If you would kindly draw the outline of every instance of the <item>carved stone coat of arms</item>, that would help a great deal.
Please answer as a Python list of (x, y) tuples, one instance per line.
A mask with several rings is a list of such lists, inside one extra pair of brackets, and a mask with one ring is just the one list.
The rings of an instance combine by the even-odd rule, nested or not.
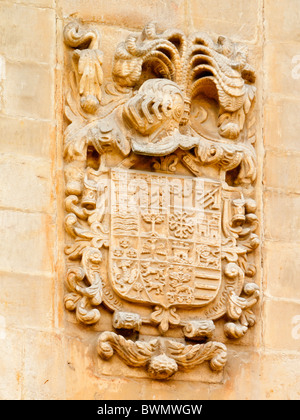
[[(187, 36), (179, 30), (157, 31), (155, 24), (149, 23), (140, 34), (134, 33), (117, 46), (112, 64), (112, 75), (106, 82), (102, 70), (104, 57), (100, 47), (100, 35), (96, 27), (73, 21), (65, 26), (66, 64), (70, 74), (66, 82), (65, 114), (67, 122), (64, 134), (66, 261), (67, 266), (65, 308), (74, 312), (78, 322), (88, 325), (98, 324), (97, 352), (102, 359), (120, 357), (128, 366), (145, 368), (153, 379), (168, 379), (179, 370), (187, 370), (207, 361), (214, 371), (222, 370), (227, 360), (227, 349), (223, 342), (214, 340), (216, 324), (221, 320), (225, 336), (231, 339), (241, 338), (256, 321), (252, 308), (259, 299), (259, 288), (255, 282), (256, 271), (253, 254), (259, 243), (255, 196), (256, 169), (254, 100), (255, 96), (255, 73), (248, 61), (246, 47), (222, 36), (215, 38), (200, 32)], [(111, 312), (112, 328), (107, 331), (101, 329), (101, 311)]]

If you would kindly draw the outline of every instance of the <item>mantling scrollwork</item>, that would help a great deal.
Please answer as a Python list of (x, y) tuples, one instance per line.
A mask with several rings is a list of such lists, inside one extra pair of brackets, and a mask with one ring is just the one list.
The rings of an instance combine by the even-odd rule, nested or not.
[[(110, 80), (105, 80), (102, 68), (104, 58), (100, 43), (100, 33), (96, 27), (76, 21), (66, 25), (64, 33), (67, 63), (70, 73), (67, 79), (65, 113), (67, 124), (64, 135), (66, 234), (67, 267), (65, 308), (74, 312), (78, 321), (88, 325), (100, 323), (101, 306), (112, 313), (113, 331), (101, 332), (96, 349), (103, 360), (110, 359), (115, 352), (130, 367), (144, 367), (153, 379), (169, 379), (179, 370), (187, 370), (207, 361), (213, 371), (221, 370), (226, 363), (227, 351), (225, 344), (214, 339), (216, 322), (224, 317), (224, 334), (230, 339), (240, 339), (255, 322), (254, 308), (259, 298), (259, 288), (255, 282), (255, 249), (259, 246), (258, 221), (254, 196), (256, 174), (254, 94), (255, 73), (248, 61), (246, 47), (221, 36), (215, 39), (204, 32), (187, 36), (179, 30), (158, 31), (152, 22), (139, 34), (133, 34), (116, 47)], [(155, 338), (144, 336), (144, 327), (157, 330)], [(182, 331), (182, 339), (171, 338), (174, 329)], [(142, 339), (128, 339), (132, 332)]]

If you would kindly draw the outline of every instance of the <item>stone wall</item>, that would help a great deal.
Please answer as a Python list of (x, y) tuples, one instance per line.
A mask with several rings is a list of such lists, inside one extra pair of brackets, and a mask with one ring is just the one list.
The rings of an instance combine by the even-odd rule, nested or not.
[[(300, 160), (298, 133), (300, 105), (300, 52), (299, 5), (297, 0), (206, 1), (202, 0), (118, 0), (2, 0), (0, 7), (0, 221), (1, 239), (0, 250), (0, 364), (1, 370), (0, 399), (241, 399), (300, 399), (300, 311), (299, 278), (300, 184), (298, 171)], [(64, 309), (64, 220), (63, 133), (63, 105), (65, 84), (63, 27), (70, 16), (97, 23), (102, 34), (101, 46), (105, 59), (103, 66), (104, 75), (109, 73), (114, 50), (117, 44), (133, 31), (141, 31), (150, 20), (157, 21), (161, 29), (178, 28), (188, 34), (199, 30), (214, 34), (222, 34), (247, 45), (250, 52), (250, 61), (257, 71), (256, 124), (257, 135), (258, 175), (256, 185), (262, 243), (258, 256), (262, 294), (256, 314), (258, 321), (246, 337), (228, 345), (229, 359), (223, 373), (212, 377), (204, 367), (195, 372), (185, 373), (165, 382), (152, 380), (138, 370), (127, 368), (117, 360), (102, 362), (94, 353), (94, 330), (80, 325)], [(104, 324), (110, 321), (104, 317)]]

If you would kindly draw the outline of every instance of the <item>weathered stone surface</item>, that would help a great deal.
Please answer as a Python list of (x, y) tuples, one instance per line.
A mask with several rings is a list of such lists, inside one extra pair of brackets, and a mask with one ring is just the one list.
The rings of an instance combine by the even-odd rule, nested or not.
[(261, 375), (259, 387), (260, 387), (259, 398), (266, 400), (299, 400), (300, 396), (299, 387), (300, 374), (299, 367), (299, 355), (295, 354), (287, 354), (283, 352), (279, 353), (270, 352), (263, 355), (261, 362)]
[(24, 343), (23, 391), (22, 399), (27, 400), (65, 400), (65, 374), (66, 364), (64, 354), (64, 340), (62, 336), (52, 332), (37, 331), (28, 329), (25, 334)]
[(53, 243), (54, 239), (55, 225), (50, 215), (39, 213), (28, 213), (20, 211), (8, 210), (0, 210), (0, 231), (2, 240), (0, 246), (0, 269), (4, 271), (8, 271), (24, 273), (48, 273), (52, 273), (53, 267), (53, 249), (48, 245)]
[(150, 20), (160, 22), (168, 27), (174, 26), (184, 27), (186, 19), (186, 5), (184, 0), (173, 0), (170, 2), (162, 2), (159, 0), (131, 0), (130, 6), (125, 2), (120, 2), (117, 0), (112, 0), (108, 3), (106, 0), (102, 0), (95, 2), (92, 0), (86, 0), (83, 2), (80, 0), (58, 0), (58, 7), (61, 9), (63, 17), (69, 16), (74, 14), (86, 21), (92, 21), (106, 24), (110, 24), (121, 28), (142, 29)]
[(264, 259), (264, 266), (265, 288), (268, 294), (274, 297), (290, 299), (298, 299), (298, 296), (294, 294), (298, 287), (299, 281), (300, 262), (299, 247), (298, 243), (279, 241), (265, 241), (263, 249)]
[(29, 118), (22, 118), (0, 115), (0, 147), (1, 153), (13, 154), (14, 153), (23, 156), (42, 158), (46, 160), (52, 161), (55, 155), (55, 122), (42, 121)]
[(3, 85), (3, 109), (6, 114), (13, 116), (35, 118), (33, 119), (49, 120), (54, 119), (54, 93), (55, 89), (53, 72), (51, 68), (43, 64), (10, 62), (6, 61), (6, 76)]
[(261, 391), (259, 387), (260, 383), (259, 376), (260, 376), (261, 366), (260, 356), (259, 352), (253, 351), (244, 351), (241, 349), (237, 352), (235, 349), (229, 348), (229, 361), (224, 373), (224, 379), (222, 384), (215, 384), (210, 386), (209, 399), (214, 400), (219, 400), (220, 398), (223, 400), (253, 400), (260, 399)]
[[(0, 399), (60, 399), (191, 400), (300, 399), (300, 339), (299, 258), (300, 204), (299, 200), (300, 56), (299, 0), (244, 0), (238, 1), (210, 0), (127, 0), (2, 0), (0, 10), (0, 284)], [(230, 296), (226, 316), (209, 326), (206, 319), (192, 320), (178, 328), (174, 314), (155, 313), (150, 324), (140, 326), (139, 321), (147, 319), (150, 305), (143, 308), (140, 301), (116, 310), (116, 315), (123, 313), (120, 323), (113, 323), (114, 302), (105, 289), (103, 295), (113, 310), (101, 306), (98, 324), (89, 324), (93, 317), (86, 316), (85, 299), (97, 304), (100, 298), (99, 291), (90, 289), (88, 279), (95, 285), (93, 275), (81, 282), (80, 270), (64, 284), (65, 271), (75, 265), (80, 266), (81, 258), (65, 261), (65, 244), (71, 246), (75, 244), (65, 231), (63, 202), (71, 191), (80, 194), (66, 202), (67, 213), (84, 209), (91, 212), (94, 206), (100, 211), (87, 224), (89, 228), (101, 218), (101, 201), (95, 203), (95, 184), (84, 183), (84, 196), (81, 195), (85, 167), (78, 162), (63, 173), (64, 133), (73, 114), (64, 115), (65, 100), (69, 100), (70, 74), (74, 69), (81, 84), (78, 103), (70, 105), (71, 111), (97, 121), (99, 109), (110, 97), (104, 93), (105, 83), (117, 80), (127, 87), (122, 92), (110, 91), (114, 98), (123, 98), (127, 106), (127, 121), (133, 127), (135, 151), (143, 149), (147, 154), (152, 146), (144, 141), (144, 134), (155, 137), (146, 108), (138, 102), (144, 94), (147, 99), (158, 85), (155, 81), (158, 75), (165, 77), (169, 66), (155, 66), (153, 81), (137, 92), (134, 99), (125, 96), (128, 85), (136, 81), (122, 60), (126, 54), (138, 62), (133, 37), (114, 62), (116, 46), (131, 34), (137, 37), (150, 21), (157, 21), (158, 33), (176, 28), (188, 35), (196, 31), (206, 32), (217, 42), (219, 34), (234, 40), (234, 49), (227, 43), (222, 50), (227, 55), (235, 54), (236, 42), (249, 46), (248, 61), (256, 71), (256, 93), (252, 113), (235, 115), (254, 144), (256, 156), (245, 160), (243, 171), (250, 173), (250, 189), (244, 187), (244, 199), (255, 197), (260, 225), (256, 232), (262, 240), (262, 248), (248, 252), (247, 283), (258, 282), (262, 298), (252, 307), (257, 321), (241, 338), (229, 338), (245, 331), (233, 321), (245, 304), (238, 294)], [(106, 344), (113, 343), (121, 325), (126, 341), (140, 339), (145, 350), (145, 341), (164, 338), (176, 341), (179, 352), (185, 340), (192, 346), (212, 341), (227, 345), (227, 362), (222, 370), (212, 370), (208, 359), (188, 370), (188, 358), (183, 357), (182, 366), (168, 381), (150, 378), (149, 372), (160, 378), (177, 368), (169, 357), (153, 357), (149, 367), (129, 367), (116, 355), (108, 360), (101, 359), (95, 350), (100, 345), (100, 353), (109, 355), (111, 350)], [(218, 135), (215, 149), (200, 149), (186, 162), (199, 176), (214, 179), (224, 171), (239, 140), (235, 139), (238, 127), (227, 125), (227, 115), (222, 112), (206, 125), (205, 140), (217, 125), (224, 137)], [(64, 45), (64, 29), (67, 23), (77, 18), (99, 32), (98, 44), (91, 45), (91, 39), (76, 46)], [(151, 163), (158, 174), (169, 171), (169, 177), (174, 177), (174, 168), (179, 168), (182, 176), (186, 176), (186, 166), (176, 163), (177, 156), (165, 160), (159, 141), (155, 143), (156, 157)], [(106, 275), (109, 250), (104, 246), (99, 253), (84, 253), (84, 269), (89, 270), (102, 257), (101, 279)], [(154, 248), (150, 235), (141, 247), (145, 260), (155, 254), (158, 261), (164, 258), (165, 247)], [(149, 214), (148, 220), (140, 222), (148, 233), (163, 233), (163, 223)], [(120, 156), (126, 152), (126, 139), (120, 130), (115, 137), (121, 140), (121, 152), (115, 152), (102, 168), (120, 163)], [(112, 119), (111, 115), (92, 138), (101, 138), (101, 155)], [(70, 310), (80, 289), (82, 298), (77, 313), (65, 310), (63, 297), (71, 291), (64, 286), (72, 286), (74, 295), (66, 297), (65, 303)], [(233, 213), (236, 230), (241, 225), (243, 217), (238, 199)], [(110, 262), (120, 261), (117, 253), (131, 251), (119, 245), (117, 235), (112, 235), (117, 250)], [(177, 258), (192, 258), (186, 246), (182, 244), (176, 248)], [(139, 169), (139, 162), (131, 154), (122, 167)], [(205, 111), (194, 115), (193, 128), (197, 130), (205, 118)], [(238, 170), (234, 169), (225, 178), (234, 187)], [(89, 165), (97, 169), (98, 155), (89, 153)], [(212, 169), (207, 159), (218, 159), (220, 167)], [(190, 226), (183, 224), (177, 234), (189, 234)], [(168, 128), (172, 134), (178, 125), (175, 117)], [(147, 156), (141, 169), (148, 172), (150, 167)], [(230, 143), (227, 156), (219, 144)], [(214, 96), (212, 84), (201, 87)], [(183, 319), (191, 312), (189, 307), (180, 311)], [(78, 253), (87, 238), (76, 242)], [(249, 286), (250, 295), (256, 300), (256, 290)], [(141, 313), (129, 313), (133, 306), (141, 309)], [(210, 100), (210, 109), (214, 110), (218, 101)], [(175, 136), (180, 146), (187, 146), (186, 142)], [(172, 85), (171, 96), (180, 92)], [(233, 66), (238, 72), (241, 67), (240, 61)], [(205, 257), (205, 250), (199, 251), (199, 259)], [(130, 334), (129, 325), (134, 325), (136, 330)], [(75, 119), (72, 129), (82, 123)], [(163, 46), (162, 53), (172, 58)], [(115, 272), (120, 275), (123, 269), (119, 267)], [(154, 35), (149, 27), (147, 37)], [(145, 124), (139, 125), (139, 114)], [(79, 136), (76, 151), (80, 153)], [(200, 157), (201, 165), (193, 165)], [(104, 235), (109, 224), (104, 224)]]
[(295, 242), (299, 242), (300, 215), (298, 211), (300, 203), (300, 198), (298, 194), (285, 194), (284, 192), (276, 190), (267, 190), (264, 195), (264, 206), (267, 217), (265, 219), (265, 235), (266, 239)]
[[(211, 0), (209, 6), (205, 0), (192, 0), (187, 2), (189, 10), (189, 15), (194, 29), (201, 28), (206, 31), (229, 36), (237, 40), (252, 41), (257, 40), (259, 31), (260, 15), (260, 3), (256, 0), (249, 2), (246, 0), (239, 1), (238, 3), (226, 2), (225, 3), (221, 0)], [(216, 10), (221, 11), (216, 14)]]
[(22, 399), (22, 392), (24, 376), (23, 375), (24, 338), (23, 331), (14, 329), (12, 330), (8, 329), (6, 325), (6, 319), (2, 314), (0, 317), (0, 344), (1, 348), (0, 357), (0, 364), (2, 380), (0, 382), (0, 400), (18, 400)]
[(0, 48), (0, 53), (5, 55), (9, 61), (25, 61), (55, 64), (55, 37), (52, 36), (55, 31), (55, 12), (47, 8), (43, 9), (36, 7), (31, 7), (27, 5), (2, 2), (0, 12), (0, 30), (2, 34), (2, 40)]
[[(296, 66), (299, 61), (295, 62), (293, 58), (299, 54), (299, 44), (290, 42), (281, 43), (279, 42), (270, 42), (265, 45), (265, 57), (267, 77), (265, 79), (266, 84), (265, 87), (266, 96), (269, 98), (276, 95), (280, 98), (287, 97), (299, 99), (300, 97), (300, 85), (299, 81), (295, 76), (297, 77), (298, 73)], [(281, 60), (277, 60), (279, 56)], [(275, 67), (277, 71), (274, 71)]]
[(282, 300), (279, 298), (265, 298), (264, 311), (265, 326), (264, 343), (267, 349), (270, 349), (284, 352), (287, 351), (294, 351), (299, 352), (300, 348), (299, 323), (300, 305), (299, 301), (294, 302), (287, 300)]
[(300, 189), (300, 179), (295, 174), (300, 166), (300, 153), (296, 154), (295, 152), (289, 151), (285, 152), (284, 150), (267, 150), (265, 156), (264, 179), (264, 184), (269, 188), (277, 188), (287, 193), (297, 193)]
[(300, 32), (298, 23), (300, 14), (297, 0), (287, 0), (283, 3), (279, 0), (274, 0), (272, 1), (266, 1), (264, 4), (265, 21), (266, 37), (267, 40), (283, 42), (300, 42)]
[[(5, 326), (11, 333), (13, 329), (28, 329), (32, 328), (43, 329), (48, 329), (54, 327), (54, 291), (55, 289), (53, 277), (41, 274), (37, 275), (32, 275), (20, 273), (7, 272), (1, 271), (0, 280), (1, 295), (0, 300), (0, 314), (5, 314)], [(34, 305), (30, 305), (29, 302), (34, 302)]]
[(35, 6), (41, 8), (55, 8), (55, 0), (14, 0), (14, 3), (28, 6)]
[[(51, 177), (52, 165), (50, 161), (42, 159), (25, 158), (20, 156), (16, 158), (12, 159), (12, 155), (2, 154), (0, 156), (0, 206), (3, 207), (29, 211), (51, 213), (53, 202), (53, 186), (51, 182)], [(11, 194), (12, 189), (18, 184), (18, 189), (14, 195)]]
[[(285, 98), (277, 99), (272, 98), (266, 102), (264, 109), (265, 119), (264, 128), (265, 132), (264, 141), (266, 149), (276, 149), (276, 151), (287, 152), (295, 152), (299, 154), (300, 150), (300, 146), (298, 133), (300, 129), (300, 122), (298, 117), (300, 110), (300, 101), (296, 99)], [(299, 81), (295, 81), (295, 83), (300, 84), (300, 79)]]

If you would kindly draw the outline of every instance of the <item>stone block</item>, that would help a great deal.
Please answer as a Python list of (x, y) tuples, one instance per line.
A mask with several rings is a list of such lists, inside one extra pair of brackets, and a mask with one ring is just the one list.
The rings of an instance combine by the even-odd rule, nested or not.
[(265, 154), (264, 167), (264, 178), (263, 182), (267, 187), (278, 188), (285, 191), (286, 193), (290, 192), (295, 193), (300, 191), (300, 177), (295, 176), (300, 166), (300, 154), (296, 154), (293, 152), (282, 152), (278, 150), (274, 151), (267, 150)]
[(264, 2), (265, 30), (267, 42), (269, 40), (283, 42), (291, 41), (296, 42), (294, 41), (300, 42), (300, 30), (299, 25), (300, 15), (299, 4), (298, 0), (285, 0), (284, 2), (281, 0), (268, 0)]
[(239, 349), (238, 351), (230, 346), (228, 352), (228, 361), (224, 373), (224, 381), (220, 384), (211, 384), (210, 387), (209, 400), (252, 400), (259, 399), (259, 388), (258, 388), (260, 369), (260, 355), (258, 351), (246, 350)]
[(300, 400), (300, 372), (299, 355), (294, 355), (281, 353), (266, 353), (261, 356), (261, 374), (258, 386), (260, 390), (259, 398), (262, 400)]
[(35, 211), (51, 213), (53, 210), (53, 193), (52, 170), (52, 164), (49, 160), (26, 158), (25, 157), (0, 154), (0, 206), (8, 208), (18, 209), (22, 211)]
[(92, 0), (58, 0), (58, 6), (62, 13), (63, 17), (73, 15), (77, 16), (86, 21), (94, 21), (98, 23), (112, 24), (117, 27), (136, 29), (143, 29), (144, 26), (151, 21), (155, 21), (164, 26), (162, 29), (170, 27), (178, 27), (182, 29), (185, 27), (186, 18), (185, 9), (185, 0), (175, 0), (164, 2), (157, 0), (131, 0), (130, 4), (116, 0), (111, 0), (108, 2), (105, 0), (100, 0), (96, 2)]
[(67, 399), (93, 400), (95, 398), (95, 394), (102, 393), (102, 389), (106, 390), (108, 382), (111, 381), (111, 386), (115, 379), (111, 377), (106, 380), (94, 375), (92, 369), (93, 369), (92, 358), (96, 356), (91, 355), (87, 343), (76, 338), (66, 337), (65, 340), (65, 352), (66, 396)]
[(1, 5), (0, 12), (0, 29), (1, 33), (0, 52), (6, 56), (9, 61), (24, 61), (48, 63), (54, 63), (55, 57), (55, 38), (56, 26), (55, 11), (48, 9), (44, 9), (21, 4), (10, 3)]
[(288, 43), (270, 42), (265, 45), (265, 87), (266, 97), (269, 98), (276, 94), (279, 98), (286, 97), (300, 99), (300, 82), (299, 59), (297, 62), (300, 52), (300, 45), (296, 43)]
[(299, 132), (300, 130), (300, 120), (298, 116), (300, 113), (300, 99), (290, 99), (286, 98), (282, 99), (278, 98), (270, 98), (266, 103), (264, 107), (264, 118), (265, 122), (264, 127), (264, 144), (267, 149), (271, 148), (273, 149), (277, 149), (283, 152), (286, 151), (291, 151), (300, 152)]
[(152, 400), (152, 395), (147, 388), (148, 396), (144, 398), (143, 395), (145, 395), (145, 383), (137, 380), (132, 380), (131, 378), (127, 378), (101, 377), (99, 380), (99, 384), (95, 393), (93, 396), (93, 399), (102, 401), (105, 400), (118, 400), (122, 394), (122, 397), (125, 401), (134, 400), (136, 401), (146, 399)]
[(193, 31), (202, 31), (228, 36), (236, 40), (251, 41), (257, 40), (260, 20), (259, 14), (260, 10), (259, 2), (256, 0), (250, 2), (246, 0), (235, 2), (229, 1), (225, 2), (221, 0), (213, 0), (208, 3), (206, 0), (192, 0), (188, 2)]
[(20, 211), (4, 210), (0, 210), (0, 231), (1, 235), (0, 254), (0, 270), (6, 271), (38, 274), (39, 273), (53, 273), (54, 236), (56, 227), (55, 223), (49, 215), (40, 213), (25, 213)]
[(265, 241), (263, 248), (264, 280), (265, 290), (268, 295), (290, 299), (295, 299), (295, 290), (297, 290), (299, 282), (300, 262), (299, 244), (295, 243), (273, 242)]
[(264, 344), (266, 348), (283, 352), (288, 351), (295, 351), (300, 353), (300, 305), (299, 301), (295, 302), (287, 300), (265, 298), (263, 311), (264, 329)]
[(279, 240), (287, 242), (299, 242), (300, 216), (300, 199), (299, 195), (293, 194), (287, 194), (273, 190), (269, 190), (264, 192), (264, 209), (265, 235), (265, 239), (270, 240)]
[(4, 87), (3, 99), (4, 105), (4, 113), (12, 116), (25, 117), (50, 120), (54, 118), (54, 74), (51, 68), (45, 65), (30, 63), (20, 63), (6, 62), (6, 77), (3, 83)]
[(23, 332), (16, 330), (10, 330), (5, 327), (5, 318), (0, 309), (0, 321), (1, 325), (0, 344), (1, 349), (0, 356), (1, 381), (0, 382), (0, 400), (22, 400), (22, 393), (23, 371), (24, 339)]
[(46, 159), (53, 159), (55, 150), (55, 124), (45, 121), (40, 121), (28, 118), (18, 118), (0, 115), (0, 152), (5, 153), (12, 154), (17, 152), (18, 154), (23, 155)]
[(1, 296), (0, 297), (0, 315), (5, 317), (6, 329), (21, 329), (32, 328), (41, 329), (52, 328), (54, 321), (54, 308), (53, 304), (54, 296), (54, 280), (52, 276), (38, 275), (32, 275), (16, 273), (1, 272), (0, 279)]
[(14, 0), (14, 3), (32, 6), (40, 8), (55, 8), (55, 0)]
[(36, 331), (28, 329), (25, 333), (24, 342), (24, 379), (23, 381), (24, 385), (23, 400), (65, 400), (65, 357), (62, 337), (52, 332), (48, 332)]
[(142, 399), (147, 400), (149, 394), (152, 400), (156, 401), (171, 400), (183, 400), (194, 401), (196, 400), (195, 404), (197, 404), (202, 400), (206, 400), (210, 399), (210, 384), (197, 382), (199, 383), (184, 381), (169, 381), (165, 382), (157, 381), (150, 381), (149, 383), (145, 382), (141, 387), (141, 393)]

